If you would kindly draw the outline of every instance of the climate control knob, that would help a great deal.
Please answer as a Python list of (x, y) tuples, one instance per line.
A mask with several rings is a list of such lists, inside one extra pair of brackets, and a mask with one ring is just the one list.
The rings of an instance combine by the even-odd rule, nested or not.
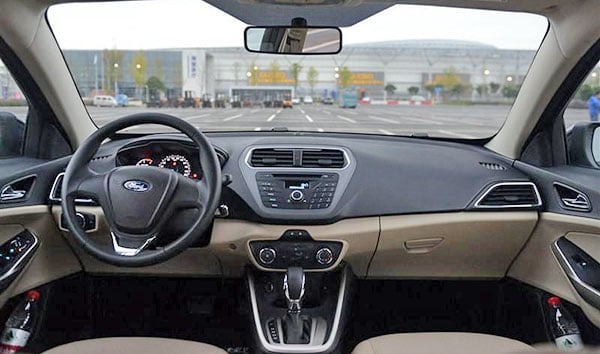
[(290, 193), (290, 199), (294, 201), (301, 201), (304, 197), (303, 191), (295, 190)]
[(268, 265), (274, 262), (276, 258), (276, 253), (274, 249), (267, 247), (263, 248), (259, 251), (259, 261), (263, 264)]
[(332, 252), (329, 248), (326, 247), (319, 249), (316, 254), (316, 259), (319, 264), (324, 265), (328, 265), (332, 263), (333, 259), (333, 254)]

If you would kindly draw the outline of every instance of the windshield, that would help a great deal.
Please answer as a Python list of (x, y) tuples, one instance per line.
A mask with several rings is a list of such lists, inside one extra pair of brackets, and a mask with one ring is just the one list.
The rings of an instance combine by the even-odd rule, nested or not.
[[(245, 50), (243, 41), (246, 24), (213, 6), (198, 0), (152, 0), (142, 1), (65, 4), (52, 6), (48, 12), (48, 18), (90, 116), (98, 126), (125, 115), (139, 112), (158, 111), (178, 116), (204, 131), (260, 131), (279, 129), (295, 131), (343, 132), (391, 135), (413, 135), (469, 139), (489, 137), (498, 131), (509, 111), (548, 26), (546, 18), (529, 14), (411, 5), (394, 5), (350, 27), (342, 28), (343, 50), (337, 55), (278, 55), (250, 53)], [(136, 127), (135, 131), (167, 131), (162, 127)]]

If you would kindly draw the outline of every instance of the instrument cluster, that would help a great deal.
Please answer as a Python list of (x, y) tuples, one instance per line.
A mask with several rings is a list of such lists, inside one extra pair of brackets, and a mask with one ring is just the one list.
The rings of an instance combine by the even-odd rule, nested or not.
[(166, 142), (148, 142), (144, 144), (125, 148), (118, 153), (117, 158), (117, 165), (122, 166), (134, 165), (141, 166), (151, 166), (170, 169), (186, 177), (194, 179), (201, 179), (202, 175), (199, 160), (199, 153), (198, 148), (184, 143), (168, 141)]

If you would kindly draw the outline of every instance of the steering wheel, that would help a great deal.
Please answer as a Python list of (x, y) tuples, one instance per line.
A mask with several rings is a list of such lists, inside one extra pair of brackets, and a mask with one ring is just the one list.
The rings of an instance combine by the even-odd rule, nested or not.
[[(75, 152), (66, 169), (62, 184), (61, 205), (65, 221), (75, 240), (91, 255), (104, 262), (119, 266), (136, 267), (157, 264), (173, 257), (185, 250), (201, 235), (207, 230), (212, 221), (220, 199), (222, 185), (220, 163), (214, 150), (205, 135), (188, 123), (171, 115), (160, 113), (141, 113), (127, 116), (108, 123), (89, 136)], [(173, 128), (187, 135), (199, 149), (199, 158), (203, 174), (201, 181), (190, 179), (169, 169), (144, 166), (127, 166), (117, 167), (105, 172), (93, 171), (88, 164), (104, 140), (122, 129), (141, 124), (158, 124)], [(104, 213), (111, 232), (112, 247), (102, 246), (90, 239), (76, 220), (75, 197), (90, 198), (98, 202)], [(168, 219), (180, 210), (195, 209), (199, 211), (199, 216), (188, 230), (166, 246), (152, 250), (147, 249), (157, 240)]]

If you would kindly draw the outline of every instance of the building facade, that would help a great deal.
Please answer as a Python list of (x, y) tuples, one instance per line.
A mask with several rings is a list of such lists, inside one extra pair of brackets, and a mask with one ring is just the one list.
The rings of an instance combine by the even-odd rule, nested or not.
[[(374, 100), (401, 98), (409, 95), (409, 88), (418, 88), (418, 95), (429, 96), (434, 94), (429, 84), (439, 82), (449, 73), (468, 88), (463, 97), (476, 99), (484, 94), (500, 96), (502, 86), (517, 86), (522, 82), (536, 51), (522, 50), (505, 50), (474, 42), (433, 40), (409, 40), (357, 45), (347, 45), (338, 55), (308, 56), (271, 55), (249, 53), (243, 48), (212, 48), (130, 51), (113, 51), (65, 50), (65, 56), (82, 96), (89, 97), (97, 90), (111, 93), (115, 91), (142, 98), (148, 77), (151, 73), (162, 81), (166, 87), (182, 95), (186, 91), (191, 92), (196, 98), (206, 94), (213, 96), (229, 96), (232, 88), (285, 86), (294, 87), (295, 96), (335, 97), (344, 86), (351, 86), (359, 90), (361, 97), (369, 97)], [(489, 87), (492, 82), (497, 89), (493, 92), (477, 90), (479, 86)], [(297, 82), (294, 77), (294, 67), (299, 68)], [(393, 85), (396, 90), (384, 90), (389, 85)]]

